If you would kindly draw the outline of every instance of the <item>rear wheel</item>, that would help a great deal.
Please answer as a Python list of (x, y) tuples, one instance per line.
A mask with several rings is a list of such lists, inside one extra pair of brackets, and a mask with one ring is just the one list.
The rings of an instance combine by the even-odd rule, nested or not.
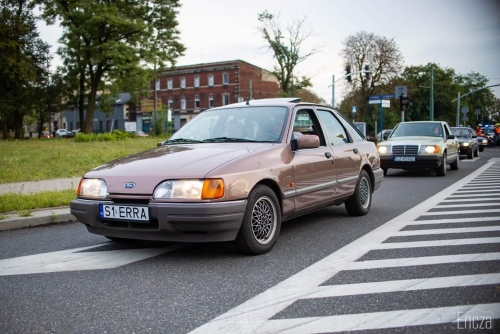
[(348, 213), (352, 216), (361, 216), (365, 215), (369, 212), (371, 205), (372, 198), (371, 183), (368, 174), (365, 170), (362, 170), (359, 176), (354, 194), (345, 202), (345, 206)]
[(280, 233), (281, 221), (281, 211), (278, 199), (273, 191), (269, 187), (262, 185), (258, 185), (250, 194), (242, 225), (235, 240), (235, 246), (241, 252), (247, 254), (256, 255), (265, 253), (272, 249), (276, 242)]
[(383, 172), (383, 175), (386, 176), (388, 171), (388, 168), (382, 168)]
[(485, 151), (484, 150), (484, 147), (480, 147), (479, 150), (481, 152)]
[(443, 154), (443, 157), (441, 165), (436, 170), (436, 175), (439, 176), (444, 176), (446, 175), (447, 167), (447, 163), (446, 154), (447, 153)]
[(468, 160), (469, 159), (473, 159), (473, 151), (469, 148), (467, 155)]
[(474, 157), (479, 157), (479, 149), (477, 146), (474, 152)]

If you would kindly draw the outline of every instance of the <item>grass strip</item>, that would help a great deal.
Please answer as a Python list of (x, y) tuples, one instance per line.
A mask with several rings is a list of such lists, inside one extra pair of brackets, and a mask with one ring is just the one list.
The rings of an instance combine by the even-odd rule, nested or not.
[(157, 142), (163, 139), (152, 137), (144, 137), (140, 138), (127, 138), (122, 140), (106, 141), (79, 142), (72, 138), (35, 139), (25, 140), (0, 140), (0, 184), (19, 182), (47, 180), (61, 178), (67, 178), (80, 177), (89, 170), (118, 158), (155, 148)]
[(33, 210), (45, 208), (50, 208), (64, 206), (69, 206), (70, 201), (76, 198), (76, 191), (72, 189), (57, 191), (50, 191), (27, 194), (13, 193), (0, 194), (0, 214), (15, 212), (19, 215), (24, 216), (29, 216)]

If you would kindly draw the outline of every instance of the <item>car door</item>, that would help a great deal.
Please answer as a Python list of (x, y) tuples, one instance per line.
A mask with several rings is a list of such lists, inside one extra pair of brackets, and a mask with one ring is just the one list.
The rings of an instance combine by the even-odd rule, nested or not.
[(443, 124), (445, 136), (446, 143), (447, 155), (448, 162), (453, 161), (458, 158), (459, 152), (459, 143), (457, 138), (452, 139), (448, 139), (449, 135), (453, 134), (448, 124), (444, 123), (446, 124)]
[(362, 159), (358, 149), (354, 140), (351, 136), (343, 123), (335, 114), (332, 110), (324, 109), (318, 109), (318, 113), (323, 124), (326, 130), (328, 142), (331, 148), (334, 156), (333, 163), (337, 185), (336, 189), (335, 198), (340, 198), (348, 196), (354, 192), (360, 171)]
[(294, 152), (293, 162), (295, 193), (295, 210), (300, 211), (333, 200), (335, 193), (335, 173), (333, 163), (333, 155), (331, 149), (326, 143), (325, 137), (318, 119), (313, 109), (309, 108), (300, 108), (294, 112), (293, 131), (291, 135), (293, 139), (298, 136), (310, 134), (316, 134), (320, 139), (320, 145), (318, 148), (304, 149), (296, 149)]

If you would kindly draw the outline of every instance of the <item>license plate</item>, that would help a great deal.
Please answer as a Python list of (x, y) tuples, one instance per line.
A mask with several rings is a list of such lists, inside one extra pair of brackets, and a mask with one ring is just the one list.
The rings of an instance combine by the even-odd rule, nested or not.
[(126, 220), (145, 221), (149, 221), (149, 214), (148, 207), (136, 206), (127, 206), (115, 205), (99, 204), (99, 215), (101, 218), (120, 219)]
[(416, 161), (414, 156), (396, 156), (395, 158), (394, 156), (394, 161), (397, 162), (414, 162)]

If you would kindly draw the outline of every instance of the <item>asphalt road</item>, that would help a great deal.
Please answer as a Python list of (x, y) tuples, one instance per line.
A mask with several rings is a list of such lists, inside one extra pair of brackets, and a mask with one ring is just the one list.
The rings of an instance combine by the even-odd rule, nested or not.
[[(462, 159), (459, 171), (448, 170), (446, 177), (436, 177), (432, 171), (390, 170), (374, 197), (370, 213), (363, 217), (350, 217), (343, 206), (333, 207), (283, 223), (279, 241), (270, 253), (251, 257), (238, 254), (230, 243), (196, 244), (148, 243), (126, 246), (109, 242), (103, 237), (90, 235), (80, 223), (69, 223), (0, 233), (0, 333), (133, 333), (235, 333), (254, 332), (321, 333), (356, 330), (368, 333), (457, 333), (457, 326), (472, 325), (466, 321), (452, 324), (452, 320), (480, 304), (479, 311), (500, 319), (500, 187), (500, 148), (486, 150), (475, 160)], [(463, 283), (460, 276), (480, 275)], [(492, 324), (499, 331), (500, 323), (493, 319)], [(443, 314), (451, 320), (440, 324)], [(461, 200), (447, 203), (454, 196)], [(470, 187), (469, 181), (477, 182), (475, 187)], [(489, 325), (475, 322), (476, 327)]]

